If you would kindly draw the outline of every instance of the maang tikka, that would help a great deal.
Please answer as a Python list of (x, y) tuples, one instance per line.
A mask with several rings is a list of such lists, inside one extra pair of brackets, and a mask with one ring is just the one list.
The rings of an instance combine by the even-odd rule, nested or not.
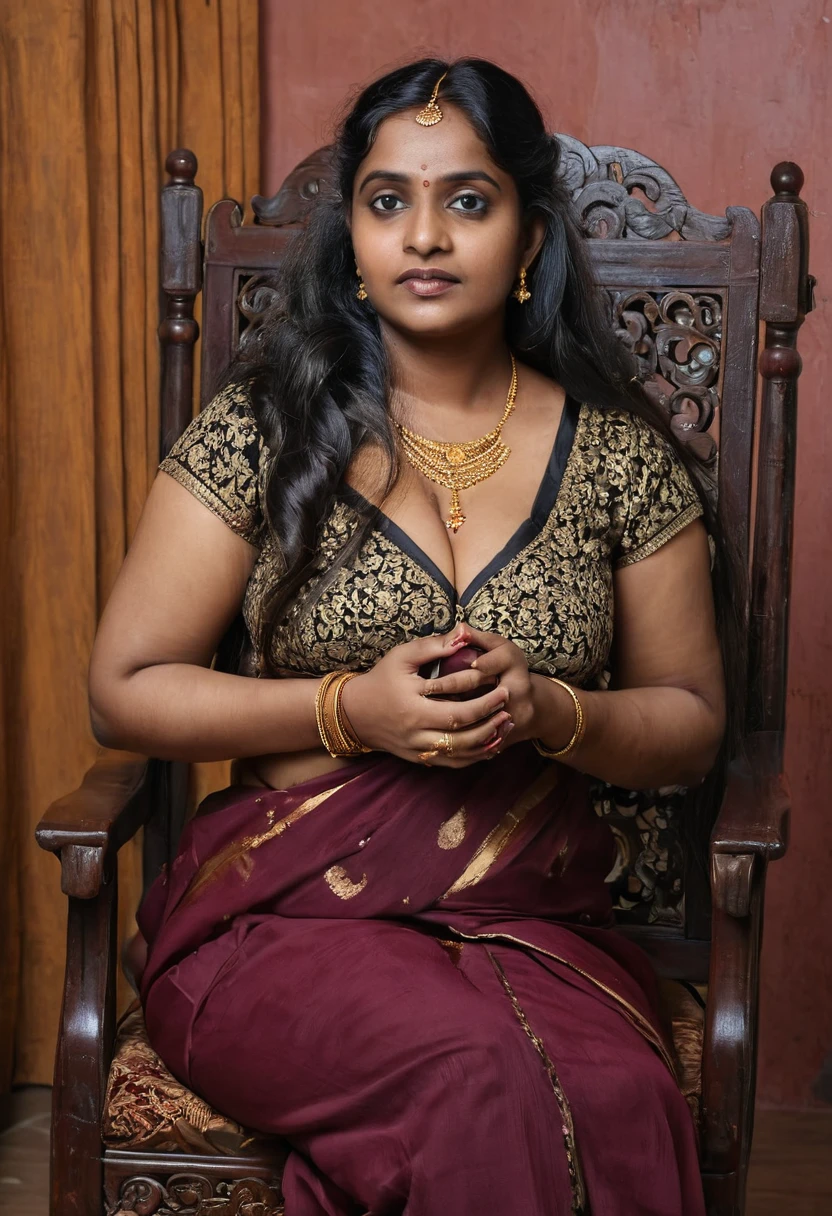
[(438, 91), (441, 84), (447, 75), (447, 71), (445, 71), (436, 83), (434, 87), (428, 103), (416, 116), (415, 121), (419, 124), (426, 127), (435, 125), (443, 119), (443, 113), (437, 102)]

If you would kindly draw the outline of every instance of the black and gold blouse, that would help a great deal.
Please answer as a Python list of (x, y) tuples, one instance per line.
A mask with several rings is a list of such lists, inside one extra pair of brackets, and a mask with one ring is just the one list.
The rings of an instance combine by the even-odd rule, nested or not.
[[(373, 511), (373, 530), (354, 558), (338, 572), (310, 609), (303, 594), (290, 604), (275, 638), (270, 667), (282, 675), (322, 675), (333, 669), (368, 669), (390, 648), (419, 636), (445, 631), (462, 618), (478, 629), (507, 636), (525, 651), (531, 671), (558, 676), (582, 687), (596, 686), (607, 663), (613, 637), (613, 570), (649, 556), (703, 512), (689, 476), (671, 447), (649, 425), (627, 412), (602, 410), (567, 399), (547, 468), (527, 520), (461, 594), (412, 539), (380, 510), (370, 507), (353, 488), (344, 484), (321, 530), (316, 569), (306, 591), (313, 592), (361, 521), (356, 507)], [(245, 594), (243, 612), (250, 636), (256, 640), (264, 597), (281, 573), (281, 558), (264, 522), (261, 506), (268, 454), (253, 417), (245, 386), (225, 388), (192, 422), (160, 466), (259, 551)], [(265, 666), (254, 648), (254, 668)]]

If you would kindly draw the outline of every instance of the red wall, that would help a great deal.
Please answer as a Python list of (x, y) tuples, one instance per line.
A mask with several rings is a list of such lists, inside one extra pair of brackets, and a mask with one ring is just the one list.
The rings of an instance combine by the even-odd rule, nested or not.
[(828, 0), (790, 0), (786, 5), (757, 0), (525, 0), (519, 5), (500, 0), (409, 0), (381, 5), (375, 0), (315, 0), (299, 5), (263, 0), (264, 192), (272, 193), (299, 159), (329, 139), (332, 122), (348, 94), (389, 67), (423, 54), (479, 55), (496, 60), (531, 86), (551, 126), (589, 143), (617, 144), (637, 149), (667, 167), (698, 208), (721, 213), (728, 204), (744, 204), (757, 211), (769, 193), (768, 171), (781, 159), (795, 159), (806, 172), (805, 198), (812, 211), (812, 269), (819, 279), (817, 307), (800, 337), (805, 369), (800, 384), (797, 511), (792, 616), (787, 766), (793, 794), (793, 834), (789, 855), (770, 870), (763, 975), (760, 1099), (781, 1106), (812, 1104), (811, 1085), (832, 1045), (832, 970), (828, 960), (832, 919), (832, 693), (829, 686), (832, 669), (832, 491), (827, 329), (832, 278), (832, 164), (832, 100), (830, 96), (832, 7)]

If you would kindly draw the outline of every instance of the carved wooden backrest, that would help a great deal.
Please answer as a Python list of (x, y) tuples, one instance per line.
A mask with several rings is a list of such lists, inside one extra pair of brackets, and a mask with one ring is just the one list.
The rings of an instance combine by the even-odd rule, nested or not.
[[(763, 209), (765, 240), (758, 218), (748, 208), (730, 207), (724, 217), (704, 214), (689, 204), (676, 182), (663, 168), (638, 152), (616, 147), (590, 147), (562, 134), (562, 171), (587, 240), (596, 276), (608, 298), (611, 326), (636, 356), (647, 391), (669, 412), (673, 426), (699, 458), (717, 467), (718, 513), (743, 562), (749, 559), (759, 323), (767, 322), (759, 441), (766, 454), (759, 475), (751, 600), (738, 606), (749, 622), (750, 722), (782, 741), (793, 476), (798, 329), (811, 305), (811, 281), (807, 273), (806, 209), (799, 198), (803, 177), (796, 165), (782, 164), (771, 173), (775, 196)], [(202, 265), (198, 240), (201, 193), (194, 183), (197, 162), (190, 152), (172, 153), (166, 165), (172, 178), (163, 192), (163, 285), (169, 308), (163, 326), (162, 453), (190, 420), (192, 395), (193, 301), (203, 283), (202, 405), (239, 345), (258, 303), (259, 276), (273, 271), (322, 190), (331, 183), (329, 149), (323, 147), (299, 165), (272, 199), (254, 198), (255, 224), (243, 224), (239, 204), (223, 199), (208, 212)], [(654, 935), (708, 937), (708, 884), (686, 871), (676, 829), (678, 799), (606, 790), (595, 808), (608, 818), (620, 846), (620, 863), (611, 879), (621, 919), (654, 925)], [(172, 808), (169, 835), (175, 835), (179, 817)]]

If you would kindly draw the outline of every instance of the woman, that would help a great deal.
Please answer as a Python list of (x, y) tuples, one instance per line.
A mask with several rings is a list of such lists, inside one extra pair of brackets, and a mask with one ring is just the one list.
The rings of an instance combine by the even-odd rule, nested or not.
[[(141, 987), (150, 1039), (173, 1072), (216, 1107), (248, 1126), (287, 1137), (293, 1146), (284, 1181), (287, 1216), (475, 1213), (694, 1216), (703, 1212), (694, 1133), (657, 1017), (650, 965), (609, 926), (613, 838), (589, 807), (587, 775), (632, 788), (699, 783), (713, 765), (724, 730), (723, 676), (711, 587), (707, 508), (603, 317), (557, 171), (558, 148), (521, 83), (489, 62), (424, 60), (388, 74), (360, 94), (337, 141), (338, 195), (321, 201), (285, 263), (278, 297), (262, 319), (228, 385), (191, 425), (163, 465), (100, 630), (91, 667), (92, 718), (102, 743), (190, 761), (235, 757), (234, 785), (208, 798), (185, 831), (176, 861), (149, 893), (139, 918), (150, 949)], [(242, 605), (248, 653), (232, 673), (211, 667), (212, 657)], [(609, 660), (615, 686), (600, 687)]]

